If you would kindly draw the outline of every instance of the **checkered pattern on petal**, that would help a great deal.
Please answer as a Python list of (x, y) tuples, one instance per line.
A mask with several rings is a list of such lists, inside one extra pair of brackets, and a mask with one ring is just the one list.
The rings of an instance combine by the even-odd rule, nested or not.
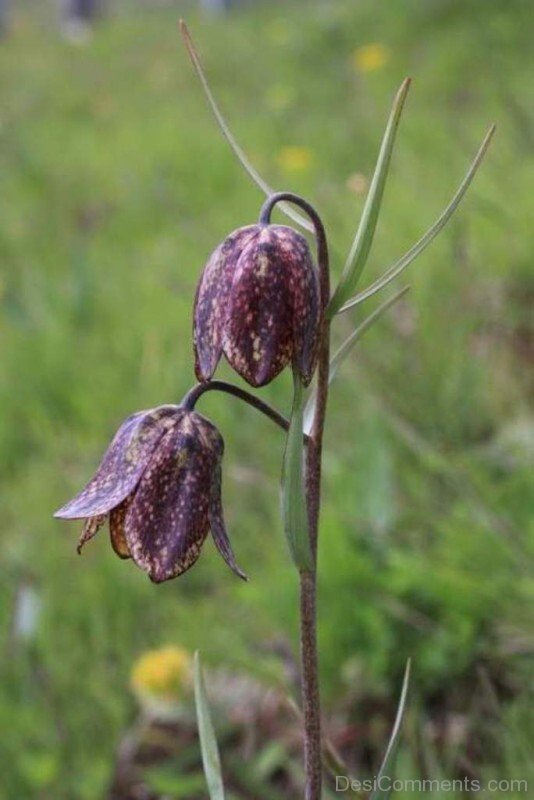
[(115, 436), (94, 476), (79, 494), (56, 512), (54, 517), (70, 519), (96, 517), (106, 514), (119, 504), (133, 491), (149, 462), (152, 455), (165, 432), (174, 426), (184, 413), (178, 406), (163, 406), (149, 410), (139, 412), (129, 417), (122, 425)]

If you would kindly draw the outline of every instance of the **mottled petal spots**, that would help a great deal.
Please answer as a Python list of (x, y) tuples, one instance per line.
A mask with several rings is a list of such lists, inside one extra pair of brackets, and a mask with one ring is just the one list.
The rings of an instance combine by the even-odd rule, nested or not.
[(318, 338), (322, 315), (319, 277), (305, 238), (288, 226), (263, 224), (237, 230), (216, 250), (205, 269), (198, 287), (194, 318), (194, 332), (197, 377), (202, 381), (211, 378), (223, 351), (230, 365), (250, 384), (258, 387), (270, 382), (290, 363), (294, 364), (305, 384), (310, 382), (316, 365)]
[(288, 276), (283, 265), (279, 260), (269, 229), (265, 227), (257, 238), (245, 248), (237, 264), (227, 321), (224, 332), (223, 349), (230, 364), (252, 386), (261, 386), (271, 380), (290, 362), (293, 351), (293, 334), (292, 303), (287, 284)]
[(61, 518), (81, 518), (106, 514), (123, 500), (135, 487), (148, 463), (153, 452), (164, 433), (178, 421), (184, 412), (176, 406), (162, 406), (157, 408), (135, 414), (128, 418), (119, 429), (105, 455), (96, 473), (83, 490), (72, 500), (56, 512), (55, 516)]
[(302, 380), (306, 386), (310, 383), (316, 366), (322, 313), (320, 291), (320, 282), (318, 270), (314, 267), (311, 258), (305, 239), (298, 234), (294, 234), (301, 240), (299, 251), (299, 261), (300, 267), (295, 266), (292, 272), (293, 279), (290, 283), (290, 291), (292, 299), (292, 310), (294, 323), (293, 336), (293, 345), (294, 349), (293, 360)]
[(165, 434), (141, 480), (126, 516), (125, 527), (127, 541), (134, 561), (148, 572), (153, 581), (160, 582), (181, 574), (191, 567), (197, 559), (208, 531), (208, 511), (211, 464), (209, 451), (205, 449), (194, 435), (194, 414), (187, 414), (180, 425)]
[(234, 232), (213, 252), (202, 274), (195, 296), (193, 336), (195, 355), (195, 372), (199, 381), (205, 381), (211, 378), (218, 364), (222, 351), (223, 330), (228, 308), (228, 301), (231, 290), (235, 265), (244, 246), (256, 235), (257, 226), (248, 226)]

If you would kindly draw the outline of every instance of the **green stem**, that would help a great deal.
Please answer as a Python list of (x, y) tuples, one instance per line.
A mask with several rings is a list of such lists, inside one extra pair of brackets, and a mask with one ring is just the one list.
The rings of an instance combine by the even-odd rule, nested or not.
[(321, 499), (322, 446), (329, 386), (330, 324), (323, 314), (330, 300), (330, 282), (327, 238), (321, 218), (312, 206), (299, 196), (289, 192), (281, 192), (268, 198), (260, 213), (260, 224), (269, 224), (272, 209), (279, 201), (290, 201), (306, 212), (313, 224), (316, 238), (323, 318), (321, 325), (317, 379), (317, 399), (313, 424), (307, 447), (305, 485), (309, 539), (312, 555), (311, 568), (300, 570), (300, 611), (302, 679), (302, 700), (304, 723), (304, 755), (306, 780), (305, 791), (305, 800), (321, 800), (322, 776), (322, 756), (321, 715), (317, 642), (317, 610), (316, 606), (317, 586), (317, 553)]
[(307, 451), (306, 470), (306, 490), (310, 541), (313, 557), (313, 565), (311, 571), (300, 571), (301, 650), (303, 711), (305, 723), (305, 753), (306, 787), (305, 800), (320, 800), (322, 781), (322, 758), (321, 721), (316, 630), (317, 624), (316, 599), (317, 589), (317, 553), (321, 499), (322, 445), (328, 395), (329, 380), (330, 325), (325, 321), (323, 330), (318, 369), (317, 398), (315, 416)]

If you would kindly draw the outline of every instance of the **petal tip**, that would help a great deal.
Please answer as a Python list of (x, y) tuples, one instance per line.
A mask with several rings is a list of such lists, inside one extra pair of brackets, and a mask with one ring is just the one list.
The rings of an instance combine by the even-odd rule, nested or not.
[(61, 507), (53, 513), (53, 518), (58, 519), (73, 519), (77, 518), (71, 512), (72, 501), (70, 501)]
[(175, 575), (164, 572), (152, 571), (148, 571), (147, 574), (150, 580), (153, 584), (158, 585), (172, 579)]
[(206, 383), (211, 380), (215, 370), (202, 368), (199, 361), (195, 361), (195, 375), (197, 379), (200, 383)]

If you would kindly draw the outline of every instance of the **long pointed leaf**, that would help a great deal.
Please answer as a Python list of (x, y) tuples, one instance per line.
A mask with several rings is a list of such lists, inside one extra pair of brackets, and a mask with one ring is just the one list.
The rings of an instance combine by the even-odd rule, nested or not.
[(204, 772), (208, 788), (210, 800), (224, 800), (224, 790), (219, 753), (208, 702), (199, 652), (197, 650), (194, 661), (194, 684), (196, 711)]
[(335, 353), (330, 362), (329, 377), (329, 381), (332, 381), (335, 376), (340, 365), (346, 358), (363, 335), (388, 309), (402, 298), (410, 290), (411, 286), (405, 286), (387, 299), (380, 305), (365, 319), (361, 322)]
[[(184, 20), (180, 20), (179, 25), (181, 34), (194, 68), (200, 81), (208, 103), (223, 134), (239, 162), (253, 181), (267, 197), (274, 194), (275, 190), (266, 182), (251, 163), (233, 135), (214, 97), (209, 84), (199, 55), (187, 26)], [(280, 203), (279, 208), (290, 218), (304, 229), (313, 232), (314, 228), (310, 221), (296, 211), (286, 203)]]
[[(392, 791), (391, 786), (393, 779), (393, 774), (400, 738), (400, 734), (406, 706), (410, 677), (411, 665), (411, 661), (408, 659), (405, 671), (402, 688), (395, 721), (386, 752), (384, 757), (376, 779), (377, 787), (370, 796), (369, 800), (389, 800)], [(380, 788), (383, 783), (384, 789)]]
[(303, 469), (304, 452), (303, 425), (303, 413), (304, 391), (299, 375), (294, 371), (294, 398), (289, 430), (287, 437), (282, 473), (282, 510), (285, 533), (294, 563), (299, 570), (306, 570), (312, 568), (312, 558), (309, 537), (308, 520), (305, 496)]
[[(379, 306), (365, 319), (360, 323), (340, 347), (330, 360), (329, 375), (329, 383), (331, 383), (335, 377), (340, 366), (361, 338), (386, 311), (409, 291), (410, 286), (406, 286), (394, 294)], [(316, 398), (316, 390), (314, 389), (310, 395), (303, 414), (303, 432), (309, 435), (315, 412)]]
[(367, 261), (373, 240), (381, 205), (397, 130), (407, 94), (412, 80), (405, 78), (395, 97), (381, 145), (375, 169), (358, 228), (345, 264), (339, 284), (330, 303), (326, 314), (332, 318), (354, 291)]
[(441, 214), (436, 221), (416, 243), (378, 279), (366, 289), (358, 294), (342, 306), (338, 313), (342, 313), (362, 302), (379, 291), (401, 274), (411, 262), (421, 254), (445, 226), (462, 200), (480, 165), (488, 148), (495, 130), (495, 125), (492, 125), (485, 137), (470, 167), (458, 189), (451, 201)]

